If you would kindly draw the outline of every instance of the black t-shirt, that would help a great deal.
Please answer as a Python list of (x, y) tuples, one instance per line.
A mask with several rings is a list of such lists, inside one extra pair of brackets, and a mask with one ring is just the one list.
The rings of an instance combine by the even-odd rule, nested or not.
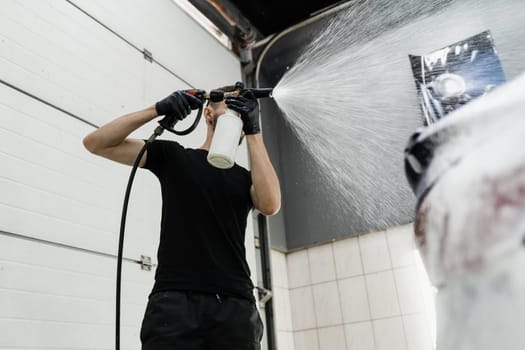
[(148, 146), (145, 167), (154, 173), (160, 181), (163, 201), (160, 240), (158, 251), (158, 264), (152, 293), (165, 290), (188, 290), (229, 295), (247, 298), (253, 301), (253, 285), (250, 278), (250, 270), (246, 261), (244, 241), (248, 214), (253, 206), (250, 195), (251, 179), (250, 172), (236, 164), (230, 169), (218, 169), (209, 164), (206, 158), (208, 151), (200, 149), (186, 149), (174, 141), (156, 140)]

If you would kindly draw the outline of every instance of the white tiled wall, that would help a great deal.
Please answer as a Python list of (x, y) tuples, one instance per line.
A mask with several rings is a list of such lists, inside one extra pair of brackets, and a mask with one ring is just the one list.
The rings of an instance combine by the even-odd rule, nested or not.
[(307, 350), (433, 350), (435, 342), (433, 300), (433, 289), (430, 285), (413, 241), (413, 229), (411, 224), (393, 228), (298, 251), (287, 255), (272, 250), (272, 271), (274, 295), (274, 310), (277, 334), (277, 345), (280, 350), (296, 349)]
[[(275, 315), (274, 319), (276, 332), (278, 349), (294, 349), (294, 337), (292, 323), (292, 311), (287, 268), (286, 259), (286, 255), (278, 251), (272, 250), (271, 255), (271, 260), (273, 292), (273, 299)], [(296, 290), (294, 293), (304, 300), (309, 297), (308, 301), (312, 299), (311, 288), (308, 290)], [(313, 319), (313, 303), (309, 303), (312, 308), (311, 315), (311, 319)]]

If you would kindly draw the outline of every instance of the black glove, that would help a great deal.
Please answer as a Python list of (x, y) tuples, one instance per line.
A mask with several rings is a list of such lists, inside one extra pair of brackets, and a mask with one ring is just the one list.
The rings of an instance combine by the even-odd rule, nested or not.
[(184, 91), (178, 90), (180, 91), (176, 91), (167, 97), (160, 101), (155, 104), (155, 107), (158, 115), (165, 115), (168, 117), (172, 117), (178, 120), (182, 120), (190, 113), (192, 109), (197, 109), (201, 107), (203, 103), (202, 100)]
[(240, 113), (243, 124), (243, 130), (246, 135), (251, 135), (260, 133), (258, 104), (257, 100), (252, 91), (247, 90), (237, 97), (227, 97), (225, 101), (228, 107), (229, 108)]

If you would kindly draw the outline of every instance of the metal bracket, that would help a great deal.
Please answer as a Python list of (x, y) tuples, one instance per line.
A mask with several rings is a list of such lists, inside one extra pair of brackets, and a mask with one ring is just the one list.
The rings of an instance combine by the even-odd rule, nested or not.
[(141, 269), (147, 271), (151, 271), (153, 265), (151, 261), (151, 258), (147, 256), (141, 255), (141, 261), (140, 259)]
[(271, 299), (272, 299), (273, 295), (272, 291), (262, 287), (257, 286), (256, 288), (257, 288), (259, 295), (259, 305), (262, 307), (264, 307), (267, 302)]
[(145, 59), (151, 63), (152, 61), (153, 63), (153, 56), (151, 52), (146, 49), (143, 50), (144, 59)]

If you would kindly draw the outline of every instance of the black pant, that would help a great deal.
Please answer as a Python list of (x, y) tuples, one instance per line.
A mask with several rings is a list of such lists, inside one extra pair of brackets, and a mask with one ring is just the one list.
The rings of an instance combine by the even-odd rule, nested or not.
[(152, 294), (149, 299), (142, 325), (140, 336), (143, 350), (259, 350), (263, 332), (263, 325), (255, 304), (246, 299), (219, 295), (185, 291), (166, 291)]

